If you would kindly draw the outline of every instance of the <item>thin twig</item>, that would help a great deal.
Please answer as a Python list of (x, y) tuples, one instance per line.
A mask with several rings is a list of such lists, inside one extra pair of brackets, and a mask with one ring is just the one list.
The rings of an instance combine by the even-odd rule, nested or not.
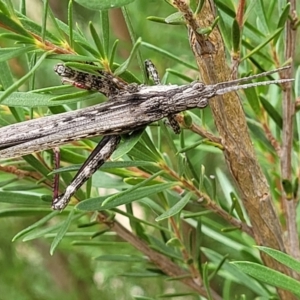
[(171, 176), (178, 181), (184, 186), (186, 190), (192, 191), (198, 198), (200, 200), (196, 201), (203, 207), (211, 211), (212, 211), (221, 217), (233, 226), (248, 234), (249, 236), (254, 237), (253, 232), (251, 227), (244, 223), (236, 219), (231, 215), (219, 206), (205, 193), (204, 193), (199, 190), (190, 182), (184, 178), (183, 177), (179, 177), (177, 173), (172, 170), (166, 165), (165, 165), (161, 167)]
[[(118, 236), (122, 237), (126, 241), (137, 249), (149, 258), (151, 262), (167, 275), (171, 277), (182, 277), (177, 281), (180, 281), (201, 295), (207, 298), (207, 293), (205, 287), (199, 286), (191, 276), (191, 275), (181, 268), (168, 258), (164, 255), (157, 252), (149, 247), (145, 242), (128, 230), (123, 226), (119, 223), (115, 221), (113, 224), (108, 224), (112, 231), (116, 232)], [(211, 291), (212, 296), (214, 300), (220, 300), (222, 299), (215, 291)], [(99, 213), (98, 221), (101, 223), (105, 220), (105, 216)]]
[(216, 144), (219, 144), (221, 148), (222, 147), (222, 143), (220, 138), (214, 135), (203, 128), (193, 123), (191, 125), (187, 126), (186, 126), (183, 115), (181, 114), (177, 114), (176, 117), (176, 119), (179, 123), (193, 132), (198, 134), (203, 137)]
[(267, 123), (265, 122), (263, 122), (262, 125), (262, 127), (265, 133), (266, 138), (267, 138), (273, 147), (276, 152), (278, 156), (280, 156), (281, 150), (281, 149), (280, 145), (278, 141), (273, 135)]

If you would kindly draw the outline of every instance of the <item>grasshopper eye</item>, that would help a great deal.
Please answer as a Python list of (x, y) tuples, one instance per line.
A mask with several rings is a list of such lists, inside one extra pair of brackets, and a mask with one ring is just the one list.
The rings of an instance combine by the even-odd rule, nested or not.
[(62, 64), (60, 63), (54, 66), (54, 68), (55, 73), (56, 73), (60, 76), (65, 76), (63, 75), (65, 70), (65, 66)]
[(72, 69), (68, 67), (61, 63), (60, 63), (56, 65), (55, 65), (54, 69), (55, 73), (59, 75), (60, 76), (68, 78), (73, 78), (76, 74), (76, 72)]

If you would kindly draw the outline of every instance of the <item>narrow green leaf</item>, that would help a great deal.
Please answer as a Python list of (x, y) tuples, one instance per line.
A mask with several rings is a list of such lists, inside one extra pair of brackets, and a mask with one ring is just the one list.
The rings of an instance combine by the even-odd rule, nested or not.
[(156, 299), (148, 297), (142, 296), (137, 296), (133, 295), (134, 300), (156, 300)]
[(24, 15), (26, 15), (26, 2), (25, 4), (26, 0), (21, 0), (20, 3), (21, 1), (20, 6), (20, 12)]
[(124, 142), (120, 144), (120, 145), (114, 152), (111, 157), (114, 160), (116, 160), (129, 152), (136, 144), (140, 139), (142, 135), (144, 130), (140, 130), (136, 131), (129, 136), (124, 136)]
[(0, 12), (0, 16), (1, 24), (3, 25), (11, 31), (21, 35), (22, 36), (27, 37), (31, 39), (33, 39), (31, 35), (17, 22), (3, 13), (4, 12)]
[[(59, 214), (59, 211), (53, 211), (51, 212), (41, 219), (28, 227), (24, 229), (18, 233), (13, 237), (12, 241), (14, 241), (28, 233), (33, 230), (39, 227), (40, 227), (46, 223), (54, 217)], [(48, 211), (49, 213), (49, 208)]]
[(52, 210), (45, 208), (27, 208), (21, 207), (23, 208), (16, 208), (6, 209), (0, 210), (0, 218), (7, 217), (18, 217), (35, 216), (39, 216), (49, 212)]
[(214, 20), (210, 27), (211, 27), (211, 28), (210, 32), (214, 31), (213, 30), (218, 24), (220, 20), (220, 18), (218, 15)]
[(35, 193), (31, 193), (25, 192), (27, 193), (17, 192), (10, 192), (4, 191), (0, 188), (0, 202), (4, 203), (28, 205), (38, 206), (45, 205), (49, 206), (49, 203), (43, 201), (43, 195), (40, 195)]
[(256, 47), (245, 56), (241, 58), (240, 63), (249, 58), (255, 54), (257, 54), (259, 51), (261, 49), (266, 45), (272, 40), (279, 35), (284, 28), (282, 27), (283, 28), (279, 28), (271, 35), (264, 41)]
[[(277, 28), (284, 28), (286, 23), (288, 20), (290, 14), (291, 4), (290, 2), (287, 2), (285, 6), (282, 10), (282, 12), (280, 16), (278, 21)], [(279, 34), (274, 40), (274, 44), (276, 44), (279, 38)]]
[[(164, 183), (166, 184), (161, 184), (143, 187), (131, 193), (123, 195), (120, 192), (120, 196), (115, 198), (114, 200), (109, 202), (105, 205), (102, 206), (102, 203), (107, 200), (108, 197), (101, 197), (93, 198), (82, 201), (76, 205), (76, 209), (84, 211), (93, 211), (97, 210), (102, 211), (102, 210), (111, 209), (120, 205), (127, 204), (132, 202), (136, 200), (140, 200), (145, 197), (149, 197), (149, 196), (157, 193), (162, 192), (174, 186), (174, 183)], [(113, 195), (119, 195), (118, 193)]]
[[(97, 57), (99, 57), (99, 55), (98, 51), (93, 48), (87, 41), (80, 41), (76, 39), (76, 40), (73, 41), (77, 43), (76, 44), (80, 45), (84, 50), (86, 50), (92, 54), (92, 56)], [(86, 53), (83, 54), (86, 55)]]
[(155, 250), (169, 258), (172, 259), (178, 260), (179, 262), (186, 263), (182, 257), (176, 249), (175, 251), (175, 248), (167, 246), (166, 244), (156, 239), (150, 238), (151, 242), (151, 248)]
[(69, 54), (49, 54), (47, 58), (54, 59), (56, 59), (68, 62), (72, 61), (77, 62), (81, 61), (84, 62), (94, 62), (98, 61), (98, 59), (94, 57), (90, 56), (78, 55), (73, 54), (75, 55)]
[(41, 36), (42, 41), (44, 42), (46, 37), (46, 33), (47, 19), (49, 4), (49, 0), (45, 0), (44, 3), (43, 9), (42, 26), (40, 34)]
[(44, 228), (39, 228), (36, 230), (31, 231), (25, 234), (24, 235), (22, 239), (23, 242), (25, 242), (43, 237), (45, 237), (46, 234), (48, 234), (53, 231), (59, 230), (61, 223), (56, 223), (53, 225), (48, 224), (48, 226)]
[(1, 35), (0, 33), (0, 38), (3, 39), (8, 39), (12, 40), (16, 43), (34, 44), (35, 44), (35, 40), (31, 37), (24, 36), (19, 34), (11, 33), (2, 33)]
[(155, 51), (167, 57), (168, 57), (181, 64), (184, 65), (190, 69), (192, 69), (198, 71), (198, 67), (187, 62), (186, 62), (180, 58), (180, 57), (173, 54), (167, 51), (153, 45), (145, 42), (141, 42), (141, 45), (147, 48)]
[(49, 173), (49, 169), (43, 164), (35, 157), (32, 155), (25, 155), (27, 156), (23, 156), (23, 158), (29, 165), (33, 166), (36, 171), (40, 172), (43, 176), (47, 177)]
[[(269, 291), (268, 291), (264, 285), (260, 283), (255, 279), (247, 275), (238, 268), (232, 264), (224, 260), (224, 256), (211, 249), (201, 247), (201, 249), (204, 255), (208, 255), (209, 261), (218, 267), (223, 262), (222, 269), (222, 273), (220, 271), (218, 276), (222, 276), (225, 280), (229, 276), (226, 273), (230, 274), (230, 278), (236, 283), (263, 297), (267, 299), (270, 295)], [(229, 246), (235, 250), (237, 250), (238, 244)], [(223, 275), (221, 275), (224, 271), (227, 272)], [(203, 229), (204, 233), (206, 230), (204, 227)], [(224, 240), (223, 243), (227, 243)]]
[(264, 34), (268, 34), (269, 33), (269, 29), (268, 22), (270, 18), (267, 18), (266, 15), (264, 1), (262, 0), (258, 0), (256, 1), (252, 1), (255, 2), (255, 5), (253, 5), (253, 9), (255, 10), (255, 14), (258, 21), (261, 26), (259, 26), (259, 29), (263, 29), (262, 30)]
[(272, 105), (271, 103), (262, 96), (260, 96), (260, 100), (262, 105), (270, 117), (276, 124), (281, 130), (282, 128), (282, 122), (283, 122), (282, 118), (278, 112)]
[[(91, 97), (94, 93), (94, 92), (89, 91), (85, 90), (77, 92), (71, 93), (70, 93), (63, 95), (55, 96), (53, 97), (52, 95), (51, 101), (55, 102), (55, 101), (72, 100), (68, 103), (74, 102), (75, 99), (77, 99), (76, 103), (77, 102), (81, 101), (79, 99), (83, 100), (82, 101), (86, 100)], [(96, 97), (99, 96), (98, 92), (97, 94), (96, 92)], [(56, 105), (58, 105), (57, 102)], [(60, 102), (59, 104), (61, 104)]]
[(108, 57), (109, 46), (110, 34), (110, 30), (109, 15), (108, 10), (102, 10), (100, 13), (100, 20), (102, 36), (102, 41), (104, 52), (104, 56), (102, 57)]
[(258, 264), (249, 262), (244, 262), (232, 262), (232, 264), (236, 266), (245, 273), (263, 282), (271, 285), (291, 292), (300, 297), (300, 282), (286, 275), (279, 272)]
[(191, 179), (195, 179), (195, 182), (197, 179), (193, 177), (191, 169), (189, 168), (188, 159), (186, 155), (181, 154), (177, 153), (176, 156), (177, 169), (177, 173), (180, 178), (183, 177)]
[[(61, 39), (63, 43), (68, 42), (65, 40), (65, 36), (69, 36), (70, 31), (69, 26), (60, 20), (55, 18), (54, 17), (55, 23), (58, 27), (57, 28), (61, 35)], [(87, 43), (86, 39), (84, 37), (79, 30), (77, 31), (73, 31), (74, 40), (84, 42), (82, 43), (86, 42)]]
[(5, 187), (5, 186), (18, 181), (18, 178), (11, 178), (13, 179), (5, 180), (0, 182), (0, 187)]
[[(121, 9), (126, 25), (128, 31), (131, 39), (132, 44), (135, 45), (138, 41), (136, 33), (136, 29), (131, 19), (131, 15), (127, 6), (123, 6)], [(136, 52), (136, 56), (138, 64), (142, 72), (143, 77), (142, 78), (142, 82), (146, 82), (146, 77), (147, 79), (146, 72), (146, 71), (144, 67), (144, 63), (141, 51), (139, 50), (137, 51)]]
[[(125, 247), (132, 248), (132, 245), (126, 242), (105, 241), (99, 241), (81, 240), (76, 240), (72, 242), (72, 245), (77, 246), (83, 246), (87, 245), (90, 246), (94, 246), (98, 248), (101, 247), (123, 247), (121, 248)], [(98, 226), (99, 226), (99, 222), (95, 222)]]
[[(166, 18), (154, 16), (150, 16), (146, 18), (148, 19), (146, 20), (158, 23), (166, 24), (171, 25), (185, 25), (186, 23), (182, 20), (169, 20), (168, 17)], [(172, 18), (172, 15), (168, 16)]]
[(36, 184), (17, 184), (13, 186), (9, 186), (3, 187), (4, 192), (5, 191), (16, 191), (14, 192), (20, 191), (22, 192), (36, 190), (42, 188)]
[(96, 0), (76, 0), (74, 1), (85, 7), (92, 10), (106, 10), (114, 8), (121, 7), (135, 1), (136, 0), (100, 0), (102, 1)]
[(8, 12), (9, 12), (8, 14), (12, 19), (16, 17), (13, 2), (12, 4), (12, 0), (6, 0), (4, 1)]
[(182, 209), (186, 206), (190, 199), (193, 194), (192, 192), (188, 192), (185, 196), (172, 207), (168, 210), (155, 219), (156, 222), (161, 221), (177, 214), (181, 212)]
[(142, 136), (142, 141), (149, 150), (151, 151), (152, 155), (156, 157), (156, 160), (160, 160), (162, 159), (162, 155), (161, 154), (158, 150), (156, 146), (154, 145), (153, 141), (150, 137), (147, 131), (144, 131), (144, 134)]
[[(28, 65), (30, 70), (35, 64), (37, 59), (37, 55), (38, 51), (36, 51), (31, 54), (33, 55), (27, 55), (28, 58), (30, 58)], [(36, 77), (34, 72), (33, 74), (30, 78), (28, 85), (28, 89), (30, 90), (34, 90), (35, 86), (35, 81), (36, 83), (35, 79)]]
[(285, 6), (284, 8), (283, 6), (282, 12), (280, 16), (278, 21), (277, 28), (280, 28), (285, 26), (287, 19), (288, 21), (290, 10), (290, 6), (291, 6), (290, 2), (287, 2)]
[(15, 91), (29, 78), (32, 76), (35, 71), (41, 64), (44, 60), (48, 54), (48, 52), (45, 52), (39, 59), (33, 68), (24, 76), (7, 89), (5, 92), (3, 92), (0, 98), (0, 102), (1, 102), (7, 97)]
[[(142, 272), (123, 272), (122, 275), (124, 277), (140, 278), (147, 278), (160, 277), (160, 279), (163, 275), (158, 273), (150, 272), (145, 271), (147, 272), (140, 271)], [(143, 296), (141, 299), (143, 300)]]
[(173, 238), (169, 239), (166, 243), (167, 246), (169, 246), (180, 249), (182, 246), (182, 245), (181, 241), (177, 238)]
[(247, 99), (250, 106), (259, 120), (260, 119), (262, 118), (262, 111), (258, 96), (256, 90), (252, 88), (248, 89), (246, 89), (243, 91)]
[(97, 48), (101, 58), (103, 59), (105, 58), (105, 54), (104, 47), (95, 28), (92, 23), (93, 22), (89, 22), (89, 26), (90, 32), (94, 41), (95, 44)]
[[(27, 107), (32, 108), (46, 106), (48, 107), (66, 104), (70, 104), (89, 99), (94, 99), (99, 98), (99, 93), (94, 93), (88, 92), (86, 93), (82, 92), (74, 93), (72, 94), (73, 98), (65, 96), (61, 97), (67, 99), (62, 102), (62, 99), (58, 102), (52, 100), (57, 100), (57, 97), (53, 97), (53, 95), (49, 94), (40, 94), (32, 92), (14, 92), (7, 97), (1, 104), (6, 105), (12, 107)], [(0, 92), (0, 96), (1, 98), (5, 92)]]
[(211, 279), (215, 277), (218, 273), (221, 269), (222, 270), (223, 265), (227, 262), (228, 258), (229, 255), (227, 253), (219, 262), (217, 266), (211, 274), (209, 275), (209, 279)]
[(112, 46), (110, 55), (109, 59), (109, 63), (110, 69), (113, 69), (113, 67), (115, 56), (116, 51), (118, 43), (119, 43), (119, 40), (115, 40), (113, 46)]
[(131, 155), (135, 158), (141, 160), (148, 161), (152, 161), (156, 162), (158, 159), (158, 157), (152, 152), (143, 144), (141, 142), (137, 142), (139, 143), (136, 143), (135, 147), (131, 149), (130, 154)]
[(168, 16), (164, 19), (165, 21), (165, 23), (172, 24), (176, 23), (177, 24), (184, 24), (184, 20), (183, 18), (184, 14), (181, 12), (176, 12)]
[(69, 34), (69, 43), (71, 48), (74, 48), (74, 44), (73, 31), (74, 33), (73, 26), (73, 0), (70, 0), (68, 4), (68, 18)]
[(198, 15), (201, 11), (205, 2), (205, 0), (202, 0), (198, 1), (198, 4), (196, 9), (194, 13), (194, 15)]
[(167, 68), (165, 72), (169, 74), (175, 75), (176, 77), (180, 78), (185, 81), (189, 83), (190, 83), (194, 81), (194, 78), (192, 78), (181, 72), (170, 68)]
[(160, 125), (159, 128), (161, 131), (161, 135), (163, 138), (165, 142), (168, 146), (168, 147), (173, 154), (174, 152), (174, 154), (178, 152), (178, 150), (175, 144), (175, 142), (173, 138), (173, 136), (171, 136), (171, 130), (169, 130), (166, 128), (168, 127), (163, 124), (163, 121), (159, 121)]
[(246, 223), (246, 222), (243, 212), (242, 207), (241, 207), (237, 197), (235, 193), (234, 192), (230, 192), (230, 196), (232, 200), (233, 204), (232, 207), (236, 212), (241, 221)]
[(69, 214), (67, 218), (60, 227), (60, 228), (58, 232), (51, 245), (50, 252), (51, 255), (53, 255), (55, 250), (67, 232), (68, 229), (70, 225), (74, 215), (75, 209), (72, 209)]
[[(252, 56), (249, 58), (252, 64), (253, 63), (260, 71), (261, 69), (261, 63), (259, 63), (263, 60), (267, 64), (274, 64), (274, 62), (271, 57), (267, 52), (266, 54), (262, 51), (260, 51), (256, 53), (257, 57), (258, 58), (254, 58), (254, 56)], [(252, 43), (249, 43), (248, 40), (242, 39), (242, 45), (248, 50), (250, 50), (246, 52), (248, 53), (254, 49)]]
[[(0, 62), (0, 71), (1, 69), (0, 76), (0, 81), (2, 85), (2, 88), (5, 89), (9, 88), (13, 83), (14, 81), (12, 73), (10, 69), (7, 61)], [(2, 93), (1, 91), (0, 94)]]
[(99, 75), (98, 71), (104, 69), (96, 65), (88, 64), (81, 62), (66, 62), (65, 65), (78, 70), (81, 71), (82, 71), (95, 74), (95, 75)]
[(203, 281), (205, 289), (207, 293), (208, 300), (213, 300), (213, 298), (211, 294), (211, 291), (209, 283), (208, 270), (208, 263), (205, 263), (203, 267)]
[(236, 19), (234, 19), (231, 30), (232, 34), (232, 44), (233, 52), (236, 53), (239, 51), (240, 47), (240, 39), (241, 37), (240, 32), (240, 28), (238, 23)]
[(1, 0), (0, 3), (0, 11), (1, 11), (5, 14), (3, 15), (10, 16), (10, 12), (7, 6), (7, 4), (4, 4)]
[(135, 55), (138, 50), (138, 49), (142, 42), (141, 38), (139, 38), (134, 45), (131, 51), (129, 56), (126, 61), (119, 66), (114, 72), (115, 75), (117, 76), (121, 74), (126, 70), (133, 59)]
[(147, 185), (154, 179), (162, 174), (165, 171), (161, 170), (159, 171), (148, 178), (144, 180), (123, 192), (110, 196), (102, 203), (102, 206), (104, 206), (111, 201), (114, 201), (115, 199), (122, 198), (126, 197), (127, 194), (132, 194), (132, 192), (138, 189)]
[[(122, 168), (139, 167), (155, 166), (155, 164), (151, 162), (139, 161), (120, 161), (116, 162), (108, 162), (104, 163), (101, 167), (101, 170), (110, 169)], [(56, 169), (49, 173), (49, 175), (66, 172), (77, 171), (80, 169), (81, 165), (82, 164), (78, 165), (75, 165)]]
[[(26, 30), (39, 36), (41, 34), (42, 30), (42, 26), (34, 22), (25, 16), (20, 14), (18, 15), (19, 19)], [(45, 28), (45, 39), (54, 43), (55, 43), (59, 44), (61, 41), (58, 37), (50, 32)], [(48, 9), (48, 13), (50, 14), (50, 12)]]
[(95, 260), (100, 261), (119, 262), (129, 262), (131, 263), (136, 262), (140, 263), (147, 262), (146, 258), (141, 256), (133, 255), (102, 255), (97, 257), (96, 256)]
[(186, 293), (182, 292), (183, 293), (178, 292), (176, 293), (167, 293), (158, 295), (158, 298), (163, 298), (161, 299), (167, 298), (171, 298), (173, 300), (177, 300), (172, 298), (178, 297), (182, 297), (182, 299), (186, 299), (187, 296), (192, 296), (187, 298), (196, 299), (198, 298), (198, 295), (196, 293), (188, 292)]
[(281, 252), (281, 251), (266, 247), (260, 246), (256, 246), (259, 250), (264, 252), (275, 259), (276, 260), (290, 268), (295, 271), (299, 273), (300, 273), (300, 264), (299, 260), (296, 259), (285, 253)]
[(8, 48), (0, 48), (0, 62), (6, 61), (12, 58), (17, 57), (23, 54), (25, 54), (36, 49), (36, 47), (32, 45), (31, 46)]

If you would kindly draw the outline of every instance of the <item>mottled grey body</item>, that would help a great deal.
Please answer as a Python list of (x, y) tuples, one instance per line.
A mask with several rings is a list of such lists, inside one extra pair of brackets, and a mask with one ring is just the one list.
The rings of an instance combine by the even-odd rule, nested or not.
[[(148, 125), (165, 117), (172, 118), (177, 113), (197, 107), (201, 109), (207, 106), (212, 97), (241, 89), (257, 86), (290, 82), (294, 79), (283, 79), (239, 85), (237, 84), (259, 77), (266, 76), (287, 68), (283, 68), (240, 79), (211, 85), (206, 85), (200, 82), (194, 82), (190, 84), (181, 86), (173, 85), (160, 85), (152, 86), (140, 85), (127, 88), (111, 95), (108, 102), (70, 112), (49, 116), (0, 128), (0, 158), (11, 158), (25, 155), (55, 147), (75, 140), (102, 135), (113, 137), (105, 139), (103, 144), (99, 146), (100, 156), (100, 163), (106, 159), (105, 154), (113, 151), (118, 143), (120, 134), (131, 132)], [(54, 209), (63, 209), (68, 202), (63, 201), (58, 197), (53, 206)], [(89, 170), (95, 171), (97, 166), (84, 164), (80, 171)], [(76, 183), (67, 189), (68, 196), (74, 193), (78, 184)], [(74, 178), (81, 183), (80, 172)], [(93, 173), (84, 176), (85, 180)], [(92, 155), (97, 153), (93, 151)]]
[[(210, 98), (229, 92), (256, 86), (289, 82), (294, 79), (285, 79), (246, 84), (238, 86), (236, 80), (231, 87), (232, 81), (211, 85), (205, 85), (199, 82), (194, 82), (188, 85), (179, 86), (175, 85), (151, 86), (140, 86), (138, 92), (134, 93), (125, 92), (120, 95), (113, 96), (109, 102), (73, 111), (32, 120), (3, 127), (0, 130), (0, 158), (9, 158), (21, 156), (48, 149), (76, 140), (101, 135), (110, 135), (126, 133), (148, 125), (165, 117), (171, 114), (175, 114), (193, 108), (203, 108), (207, 106)], [(243, 80), (250, 80), (254, 77), (240, 79)]]

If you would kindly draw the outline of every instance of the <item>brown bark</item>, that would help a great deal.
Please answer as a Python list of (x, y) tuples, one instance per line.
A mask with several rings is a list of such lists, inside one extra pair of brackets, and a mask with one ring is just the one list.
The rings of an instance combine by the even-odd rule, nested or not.
[[(229, 169), (240, 193), (241, 198), (249, 216), (257, 245), (262, 245), (286, 252), (282, 237), (282, 229), (273, 205), (268, 185), (264, 175), (256, 158), (254, 150), (249, 134), (244, 113), (239, 96), (235, 93), (230, 93), (217, 97), (210, 101), (210, 105), (217, 129), (220, 135), (224, 149), (225, 158)], [(204, 28), (208, 27), (212, 24), (215, 17), (213, 2), (212, 0), (205, 1), (203, 8), (199, 14), (194, 18), (184, 0), (174, 0), (173, 3), (184, 15), (187, 22), (191, 47), (193, 51), (204, 83), (209, 84), (226, 81), (230, 79), (230, 70), (226, 63), (224, 45), (222, 38), (218, 29), (216, 28), (208, 35), (201, 35), (195, 31), (199, 28)], [(266, 266), (288, 275), (291, 275), (290, 270), (276, 261), (262, 253), (262, 258)], [(288, 292), (283, 290), (278, 290), (281, 299), (297, 299)]]

